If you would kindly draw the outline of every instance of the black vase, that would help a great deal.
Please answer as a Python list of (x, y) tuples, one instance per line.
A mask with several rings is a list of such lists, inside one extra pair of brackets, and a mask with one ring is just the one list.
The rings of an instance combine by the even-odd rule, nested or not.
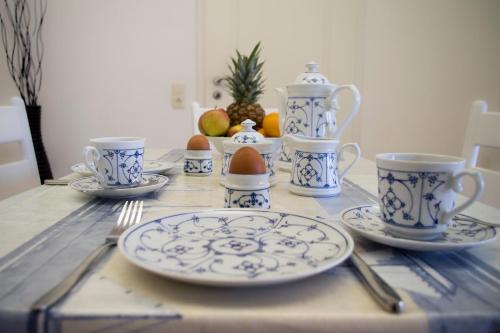
[(30, 127), (30, 130), (34, 147), (40, 178), (41, 183), (43, 184), (45, 179), (53, 179), (51, 168), (46, 153), (43, 143), (41, 131), (41, 106), (37, 105), (30, 105), (26, 107), (27, 115)]

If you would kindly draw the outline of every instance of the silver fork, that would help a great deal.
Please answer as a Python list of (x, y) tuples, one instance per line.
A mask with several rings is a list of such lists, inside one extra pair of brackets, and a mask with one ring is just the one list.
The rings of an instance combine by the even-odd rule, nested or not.
[(78, 266), (57, 285), (42, 296), (31, 306), (31, 310), (36, 311), (42, 311), (56, 303), (66, 295), (90, 269), (93, 264), (112, 248), (117, 245), (117, 241), (120, 235), (129, 227), (140, 222), (142, 215), (143, 205), (143, 201), (126, 201), (123, 207), (116, 223), (107, 237), (104, 243), (87, 256)]

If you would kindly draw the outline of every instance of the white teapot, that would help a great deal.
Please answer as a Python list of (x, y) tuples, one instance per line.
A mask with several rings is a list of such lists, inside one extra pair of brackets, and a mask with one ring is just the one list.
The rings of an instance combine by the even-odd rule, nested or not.
[[(333, 139), (339, 139), (341, 134), (350, 123), (359, 110), (361, 99), (358, 89), (353, 85), (337, 85), (330, 83), (326, 77), (318, 72), (319, 64), (312, 62), (306, 64), (307, 71), (297, 76), (295, 82), (286, 86), (286, 91), (282, 88), (275, 89), (281, 97), (280, 118), (282, 135), (292, 135), (310, 137), (327, 137)], [(348, 89), (353, 94), (354, 102), (350, 112), (343, 122), (337, 128), (336, 123), (336, 113), (338, 109), (337, 98), (340, 92)], [(279, 162), (280, 168), (286, 170), (290, 170), (292, 157), (290, 151), (284, 142), (280, 150)]]

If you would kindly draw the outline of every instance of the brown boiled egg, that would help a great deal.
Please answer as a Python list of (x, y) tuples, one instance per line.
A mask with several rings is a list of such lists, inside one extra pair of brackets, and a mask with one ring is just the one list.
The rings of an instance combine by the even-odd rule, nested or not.
[(187, 144), (187, 150), (210, 150), (210, 145), (208, 139), (203, 135), (199, 134), (191, 137)]
[(264, 174), (266, 173), (266, 169), (264, 160), (257, 150), (251, 147), (246, 146), (238, 149), (233, 156), (230, 163), (229, 168), (229, 172), (233, 174), (243, 174), (247, 175)]

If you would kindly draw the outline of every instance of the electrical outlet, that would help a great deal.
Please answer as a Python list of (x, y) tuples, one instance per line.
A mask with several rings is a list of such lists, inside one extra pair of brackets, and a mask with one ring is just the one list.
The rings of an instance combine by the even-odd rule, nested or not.
[(171, 106), (175, 109), (184, 109), (185, 107), (185, 85), (181, 83), (173, 83), (171, 87)]

